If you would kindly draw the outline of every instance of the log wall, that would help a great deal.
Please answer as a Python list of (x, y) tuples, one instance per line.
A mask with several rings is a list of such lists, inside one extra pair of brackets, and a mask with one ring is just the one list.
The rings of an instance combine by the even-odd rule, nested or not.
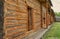
[[(51, 24), (51, 22), (53, 22), (54, 21), (54, 17), (52, 13), (53, 13), (51, 9), (51, 6), (48, 1), (37, 1), (37, 0), (34, 0), (32, 1), (32, 0), (4, 0), (4, 1), (0, 1), (0, 11), (1, 13), (0, 13), (0, 17), (1, 19), (0, 19), (0, 25), (1, 25), (0, 30), (1, 31), (0, 34), (1, 35), (0, 38), (3, 38), (3, 39), (22, 39), (23, 37), (26, 37), (28, 35), (33, 32), (34, 33), (34, 32), (37, 32), (38, 30), (41, 30), (41, 29), (47, 29), (50, 23)], [(48, 10), (49, 7), (50, 9)], [(49, 11), (50, 10), (50, 12)], [(46, 3), (47, 3), (47, 4)], [(50, 13), (50, 14), (49, 14)]]

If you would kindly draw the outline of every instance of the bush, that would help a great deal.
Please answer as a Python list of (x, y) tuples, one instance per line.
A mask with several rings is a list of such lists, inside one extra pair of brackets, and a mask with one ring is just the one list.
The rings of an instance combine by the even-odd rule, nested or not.
[(55, 12), (55, 15), (60, 17), (60, 12)]

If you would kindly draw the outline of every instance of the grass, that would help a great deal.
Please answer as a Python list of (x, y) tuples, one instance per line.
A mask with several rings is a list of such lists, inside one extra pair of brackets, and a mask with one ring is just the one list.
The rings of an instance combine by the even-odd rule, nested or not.
[(60, 39), (60, 22), (55, 22), (52, 27), (44, 36), (44, 37), (41, 38), (43, 39)]

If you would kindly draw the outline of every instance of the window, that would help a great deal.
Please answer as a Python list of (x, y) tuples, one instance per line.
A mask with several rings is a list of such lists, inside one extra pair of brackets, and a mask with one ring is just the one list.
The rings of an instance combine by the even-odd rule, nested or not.
[(45, 16), (43, 19), (45, 25)]
[(32, 30), (32, 8), (28, 6), (28, 19), (29, 17), (28, 22), (28, 31)]
[(50, 15), (50, 9), (48, 7), (48, 12)]

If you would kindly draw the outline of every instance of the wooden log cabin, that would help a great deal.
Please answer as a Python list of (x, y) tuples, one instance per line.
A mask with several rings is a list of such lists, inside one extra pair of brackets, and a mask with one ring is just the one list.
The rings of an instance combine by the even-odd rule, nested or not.
[[(0, 0), (0, 17), (1, 19), (0, 19), (0, 24), (1, 26), (0, 26), (0, 34), (1, 36), (0, 37), (1, 39), (22, 39), (24, 37), (30, 34), (32, 31), (33, 33), (44, 28), (48, 28), (48, 25), (50, 24), (50, 20), (52, 21), (52, 20), (54, 20), (54, 19), (50, 19), (49, 17), (51, 17), (49, 13), (52, 5), (50, 0), (33, 0), (33, 1), (32, 0)], [(52, 12), (53, 13), (53, 12)], [(52, 14), (53, 15), (53, 14)], [(53, 17), (53, 16), (52, 17)]]

